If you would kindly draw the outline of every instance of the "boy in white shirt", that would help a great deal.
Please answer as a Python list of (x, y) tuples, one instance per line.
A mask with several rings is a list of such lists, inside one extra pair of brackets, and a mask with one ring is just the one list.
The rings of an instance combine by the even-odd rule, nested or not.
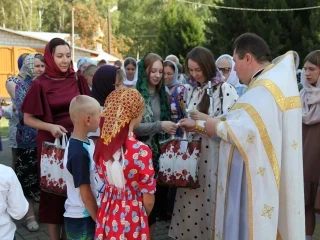
[(18, 220), (22, 219), (28, 211), (29, 205), (25, 197), (20, 183), (17, 177), (12, 168), (0, 164), (0, 240), (13, 240), (15, 235), (16, 227), (12, 219), (12, 218)]
[(95, 177), (95, 164), (93, 160), (94, 146), (94, 142), (86, 137), (89, 132), (95, 132), (98, 127), (100, 119), (100, 105), (96, 100), (88, 96), (80, 95), (72, 99), (69, 110), (71, 119), (74, 125), (74, 129), (64, 155), (64, 162), (65, 176), (67, 187), (67, 199), (65, 203), (65, 211), (64, 215), (65, 227), (68, 239), (68, 240), (85, 239), (94, 239), (96, 215), (97, 213), (97, 189)]

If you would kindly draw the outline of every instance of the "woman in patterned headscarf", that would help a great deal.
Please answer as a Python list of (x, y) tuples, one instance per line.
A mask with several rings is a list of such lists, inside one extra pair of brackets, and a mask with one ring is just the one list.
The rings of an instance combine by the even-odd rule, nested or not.
[(18, 75), (25, 80), (21, 81), (16, 85), (15, 102), (17, 108), (19, 119), (17, 126), (16, 141), (17, 139), (17, 159), (15, 167), (16, 173), (24, 192), (24, 194), (29, 203), (29, 209), (26, 215), (27, 227), (28, 231), (38, 231), (39, 227), (35, 219), (34, 206), (34, 199), (38, 199), (40, 194), (38, 170), (37, 165), (37, 153), (36, 142), (37, 130), (34, 129), (25, 125), (23, 119), (23, 113), (20, 109), (28, 90), (31, 85), (32, 81), (43, 73), (45, 69), (43, 56), (39, 53), (35, 54), (31, 54), (26, 57), (23, 65)]
[(154, 201), (154, 194), (156, 186), (152, 161), (152, 153), (148, 146), (136, 140), (133, 130), (139, 125), (142, 119), (144, 107), (144, 100), (137, 90), (124, 88), (113, 91), (106, 100), (100, 123), (101, 134), (97, 142), (94, 157), (97, 167), (99, 175), (105, 184), (104, 194), (100, 197), (102, 199), (97, 216), (96, 233), (95, 239), (150, 239), (147, 217), (151, 212)]
[[(12, 168), (14, 169), (17, 156), (17, 150), (16, 133), (17, 129), (16, 126), (18, 122), (18, 115), (14, 101), (15, 99), (15, 89), (17, 84), (24, 79), (19, 76), (11, 76), (6, 80), (6, 84), (5, 87), (11, 98), (12, 102), (11, 108), (12, 110), (11, 118), (9, 120), (9, 132), (8, 147), (11, 148), (12, 152)], [(24, 59), (28, 56), (28, 53), (22, 53), (24, 54), (20, 55), (17, 62), (19, 70), (20, 70), (23, 64)]]
[[(163, 63), (162, 59), (159, 55), (152, 53), (148, 53), (139, 61), (138, 68), (138, 79), (136, 87), (143, 97), (145, 101), (145, 106), (143, 118), (141, 123), (135, 131), (137, 137), (151, 148), (153, 157), (152, 158), (156, 173), (158, 172), (159, 158), (160, 155), (159, 142), (169, 137), (168, 134), (172, 135), (176, 135), (177, 125), (171, 121), (171, 113), (169, 103), (169, 98), (166, 92), (163, 77)], [(167, 204), (168, 188), (166, 187), (158, 186), (157, 189), (155, 199), (155, 206), (149, 218), (149, 224), (153, 232), (157, 216), (162, 220), (167, 218)]]

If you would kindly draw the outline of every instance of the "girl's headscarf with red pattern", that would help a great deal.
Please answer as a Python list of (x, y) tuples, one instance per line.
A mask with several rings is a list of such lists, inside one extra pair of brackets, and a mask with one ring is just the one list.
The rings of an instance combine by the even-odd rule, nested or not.
[(103, 168), (104, 164), (102, 163), (106, 162), (112, 158), (113, 154), (117, 152), (124, 144), (128, 136), (129, 130), (129, 125), (132, 119), (136, 118), (141, 114), (144, 109), (144, 100), (140, 93), (135, 89), (125, 88), (114, 90), (107, 98), (101, 116), (100, 125), (101, 133), (95, 148), (94, 159), (98, 166)]

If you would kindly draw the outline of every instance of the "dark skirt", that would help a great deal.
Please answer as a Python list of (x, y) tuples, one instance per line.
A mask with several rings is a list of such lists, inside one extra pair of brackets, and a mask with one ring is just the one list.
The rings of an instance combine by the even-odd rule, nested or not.
[(27, 149), (18, 148), (17, 151), (17, 159), (15, 165), (15, 170), (18, 178), (23, 190), (24, 194), (26, 198), (34, 199), (39, 197), (40, 191), (38, 171), (37, 153), (37, 149), (35, 148), (25, 148)]

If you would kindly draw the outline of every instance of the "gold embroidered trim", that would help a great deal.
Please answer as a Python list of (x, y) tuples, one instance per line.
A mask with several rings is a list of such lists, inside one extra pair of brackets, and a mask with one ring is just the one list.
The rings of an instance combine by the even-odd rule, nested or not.
[(249, 240), (253, 240), (253, 215), (252, 196), (252, 185), (248, 159), (240, 143), (232, 130), (227, 122), (228, 121), (225, 121), (225, 125), (227, 129), (228, 133), (231, 137), (240, 153), (245, 163), (246, 173), (246, 179), (248, 187), (248, 214), (249, 232)]
[(198, 120), (196, 120), (196, 125), (195, 129), (197, 133), (204, 134), (206, 134), (206, 131), (204, 127), (198, 124)]
[[(227, 192), (228, 194), (229, 178), (230, 174), (231, 166), (232, 161), (235, 147), (233, 146), (231, 146), (228, 160), (228, 169), (226, 181), (225, 198), (224, 215), (225, 216), (226, 216), (227, 204), (228, 196)], [(224, 233), (223, 231), (223, 235), (224, 237)]]
[(263, 79), (261, 80), (256, 81), (248, 88), (252, 89), (256, 87), (262, 86), (264, 87), (271, 93), (279, 108), (282, 112), (293, 109), (297, 108), (301, 108), (301, 103), (300, 98), (299, 96), (285, 97), (284, 95), (278, 86), (272, 81), (268, 79)]
[[(260, 75), (264, 74), (272, 69), (285, 59), (285, 57), (287, 57), (289, 55), (295, 56), (294, 55), (293, 51), (288, 51), (287, 53), (281, 56), (281, 57), (276, 64), (271, 63), (271, 64), (266, 67), (261, 73)], [(259, 76), (256, 78), (252, 79), (251, 83), (249, 85), (249, 89), (250, 87)], [(293, 65), (294, 63), (294, 57), (292, 59), (293, 61)], [(295, 70), (295, 65), (294, 68)], [(248, 88), (247, 90), (249, 90)]]
[[(217, 200), (217, 192), (216, 192), (215, 196), (214, 205), (213, 217), (212, 232), (212, 239), (215, 239), (215, 228), (216, 216)], [(220, 156), (218, 156), (217, 165), (217, 167), (215, 171), (216, 185), (215, 183), (216, 191), (218, 188), (218, 178), (219, 172), (218, 174)], [(220, 152), (217, 153), (220, 154)], [(218, 123), (216, 126), (217, 127)]]
[(239, 103), (234, 105), (232, 109), (235, 110), (240, 109), (244, 109), (248, 114), (251, 118), (255, 124), (258, 130), (263, 144), (273, 171), (278, 190), (279, 190), (280, 186), (280, 173), (281, 175), (280, 169), (275, 151), (269, 135), (266, 127), (261, 117), (254, 107), (252, 105), (245, 103)]

